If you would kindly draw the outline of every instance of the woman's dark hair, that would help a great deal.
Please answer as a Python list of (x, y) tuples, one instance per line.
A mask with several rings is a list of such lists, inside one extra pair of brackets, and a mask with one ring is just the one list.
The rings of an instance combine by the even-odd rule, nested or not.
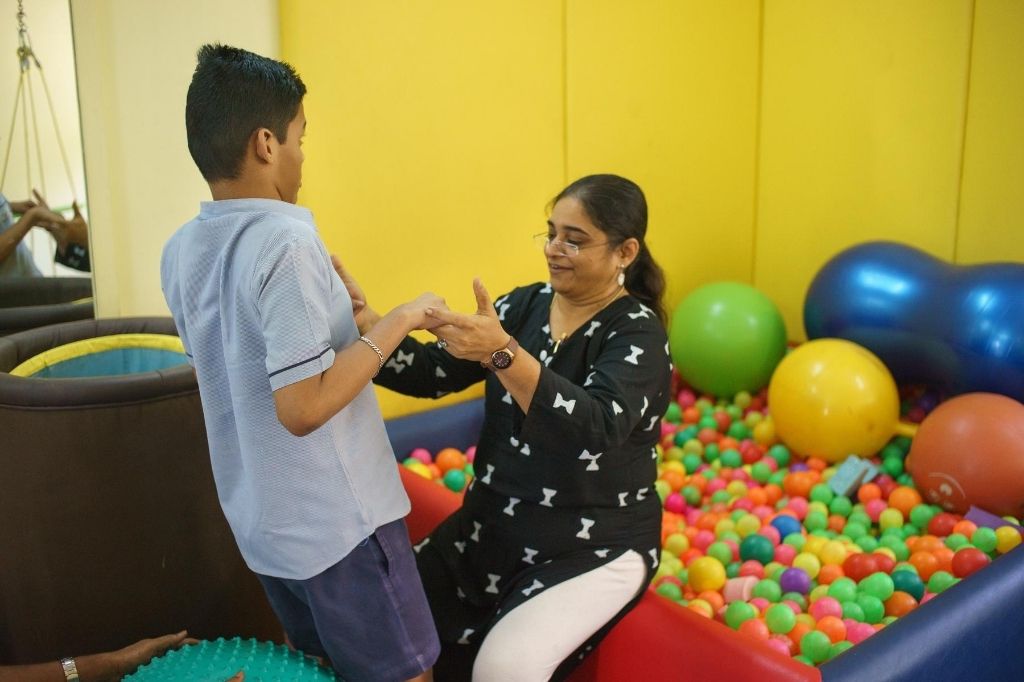
[(186, 129), (189, 152), (207, 182), (237, 178), (245, 155), (246, 146), (253, 132), (261, 128), (270, 129), (281, 143), (285, 142), (289, 124), (296, 116), (307, 89), (291, 65), (237, 48), (215, 44), (206, 44), (197, 51), (197, 65), (188, 90), (186, 104)]
[(653, 258), (644, 240), (648, 220), (646, 199), (640, 187), (628, 179), (610, 174), (595, 174), (578, 179), (561, 191), (552, 201), (552, 205), (565, 198), (572, 197), (579, 201), (591, 221), (608, 237), (610, 249), (631, 238), (637, 239), (640, 247), (637, 257), (625, 271), (625, 287), (630, 294), (655, 311), (662, 324), (667, 324), (667, 316), (662, 299), (665, 288), (665, 278), (662, 270)]

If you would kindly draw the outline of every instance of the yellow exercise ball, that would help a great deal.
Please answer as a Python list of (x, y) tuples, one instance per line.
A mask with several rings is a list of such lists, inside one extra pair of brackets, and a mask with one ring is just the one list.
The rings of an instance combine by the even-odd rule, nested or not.
[(896, 384), (889, 370), (873, 353), (854, 343), (838, 339), (818, 339), (797, 347), (780, 362), (770, 381), (768, 396), (769, 405), (778, 438), (800, 454), (819, 457), (829, 462), (837, 462), (852, 454), (868, 457), (876, 454), (897, 431), (903, 431), (899, 424), (899, 399)]

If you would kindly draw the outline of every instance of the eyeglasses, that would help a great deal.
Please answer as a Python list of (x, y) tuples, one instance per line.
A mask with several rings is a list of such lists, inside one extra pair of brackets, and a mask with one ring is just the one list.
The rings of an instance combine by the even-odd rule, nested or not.
[(571, 258), (578, 256), (581, 250), (609, 244), (608, 241), (581, 246), (557, 239), (545, 232), (541, 232), (533, 236), (534, 243), (542, 250), (545, 251), (549, 248), (556, 254)]

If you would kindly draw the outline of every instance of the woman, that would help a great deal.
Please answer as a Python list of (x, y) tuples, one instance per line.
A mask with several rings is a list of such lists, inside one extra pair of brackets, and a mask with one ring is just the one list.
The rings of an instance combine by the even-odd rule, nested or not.
[[(512, 680), (563, 678), (638, 600), (657, 565), (661, 511), (654, 487), (659, 421), (668, 404), (671, 369), (662, 309), (663, 276), (644, 242), (648, 214), (643, 193), (633, 182), (613, 175), (593, 175), (575, 181), (554, 199), (546, 233), (537, 235), (549, 267), (550, 283), (520, 287), (491, 304), (482, 283), (474, 281), (479, 308), (474, 316), (436, 310), (438, 343), (422, 344), (408, 337), (382, 369), (376, 382), (406, 394), (434, 397), (486, 381), (486, 414), (474, 465), (477, 478), (466, 494), (463, 507), (446, 520), (417, 548), (418, 564), (444, 648), (434, 673), (437, 679)], [(343, 274), (356, 302), (366, 300), (350, 277)], [(369, 324), (374, 314), (366, 308), (360, 314)]]

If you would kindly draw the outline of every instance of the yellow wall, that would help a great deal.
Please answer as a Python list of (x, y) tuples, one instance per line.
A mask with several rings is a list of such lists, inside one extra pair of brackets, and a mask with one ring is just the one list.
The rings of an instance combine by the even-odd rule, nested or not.
[[(591, 172), (616, 172), (636, 179), (649, 195), (651, 248), (668, 273), (670, 310), (698, 284), (726, 279), (753, 283), (781, 306), (791, 338), (803, 339), (802, 306), (807, 285), (827, 259), (850, 244), (872, 239), (900, 240), (959, 263), (1024, 257), (1020, 191), (1024, 178), (1023, 5), (1015, 0), (764, 0), (682, 1), (536, 0), (507, 7), (464, 0), (370, 3), (281, 0), (282, 55), (296, 65), (310, 87), (306, 178), (301, 200), (313, 207), (328, 246), (341, 253), (372, 293), (374, 306), (385, 309), (430, 286), (456, 307), (470, 308), (469, 280), (482, 274), (494, 293), (545, 276), (539, 255), (529, 248), (528, 235), (543, 228), (543, 205), (568, 181)], [(432, 407), (382, 392), (382, 406), (388, 416)]]
[(169, 315), (160, 289), (159, 260), (162, 247), (174, 230), (197, 213), (200, 201), (209, 199), (209, 191), (187, 152), (184, 121), (185, 96), (195, 64), (196, 49), (205, 42), (220, 41), (274, 56), (278, 50), (277, 5), (273, 0), (173, 0), (71, 0), (90, 216), (91, 254), (98, 316)]

